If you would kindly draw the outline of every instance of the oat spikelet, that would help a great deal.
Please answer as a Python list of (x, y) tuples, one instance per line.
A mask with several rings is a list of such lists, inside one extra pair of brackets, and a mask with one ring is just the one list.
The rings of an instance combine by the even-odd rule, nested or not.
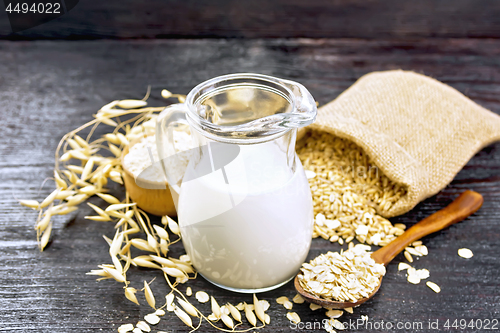
[(227, 314), (223, 313), (222, 315), (221, 313), (221, 319), (226, 326), (231, 329), (235, 328), (234, 327), (234, 323), (233, 321)]
[(131, 287), (127, 287), (126, 289), (125, 287), (125, 297), (132, 302), (138, 305), (140, 305), (137, 299), (135, 294), (137, 291), (136, 289)]
[(178, 278), (184, 278), (185, 276), (185, 274), (180, 270), (176, 268), (166, 267), (162, 268), (162, 269), (167, 275)]
[(257, 298), (255, 294), (253, 294), (254, 309), (257, 316), (264, 324), (265, 322), (265, 314), (261, 304)]
[(120, 282), (125, 282), (125, 279), (123, 275), (119, 273), (116, 269), (104, 266), (100, 266), (102, 269), (117, 281)]
[(127, 204), (114, 204), (109, 206), (104, 210), (107, 212), (112, 211), (116, 211), (129, 207), (136, 206), (136, 203), (131, 203)]
[(175, 307), (174, 312), (184, 323), (185, 324), (190, 327), (193, 328), (192, 321), (188, 314), (186, 314), (183, 310), (178, 307)]
[(232, 317), (237, 321), (241, 322), (241, 314), (239, 310), (233, 305), (229, 303), (227, 303), (226, 306), (229, 310), (231, 314)]
[(60, 177), (59, 173), (55, 170), (54, 171), (54, 178), (57, 186), (63, 190), (67, 189), (67, 185), (65, 181)]
[(118, 204), (121, 202), (118, 199), (113, 196), (108, 194), (97, 193), (95, 194), (104, 200), (108, 203), (111, 204)]
[(176, 222), (167, 216), (168, 220), (168, 224), (170, 231), (176, 235), (180, 235), (180, 230), (178, 225), (177, 222)]
[(221, 312), (220, 307), (217, 302), (213, 296), (211, 296), (211, 309), (213, 314), (218, 318), (220, 318), (221, 314)]
[(244, 305), (245, 315), (247, 319), (252, 326), (256, 327), (257, 323), (257, 320), (255, 315), (250, 306), (245, 302)]
[(60, 190), (61, 189), (57, 189), (55, 190), (41, 202), (39, 207), (41, 208), (45, 208), (46, 207), (54, 201), (57, 195)]
[(48, 227), (47, 228), (43, 234), (40, 241), (40, 248), (42, 252), (47, 245), (49, 241), (51, 233), (52, 227), (52, 223), (49, 223)]
[(184, 310), (189, 314), (194, 317), (199, 317), (199, 315), (195, 307), (189, 303), (178, 297), (177, 296), (177, 300)]
[(43, 232), (49, 225), (51, 218), (51, 214), (49, 210), (48, 212), (46, 212), (43, 218), (36, 224), (35, 229), (36, 229), (40, 232)]
[(133, 109), (146, 106), (147, 104), (147, 102), (142, 100), (128, 99), (124, 99), (126, 100), (122, 100), (118, 101), (116, 105), (121, 108), (126, 109)]
[(163, 89), (161, 92), (161, 96), (166, 99), (172, 96), (172, 93), (166, 89)]
[(82, 181), (86, 181), (91, 173), (93, 169), (94, 165), (94, 159), (91, 157), (86, 163), (80, 178)]
[(138, 238), (134, 238), (129, 241), (131, 245), (139, 249), (144, 251), (155, 252), (155, 249), (151, 248), (151, 247), (147, 241), (143, 239)]
[(108, 220), (110, 220), (110, 218), (108, 214), (103, 210), (99, 207), (91, 203), (87, 203), (98, 215)]
[(39, 204), (38, 201), (34, 200), (19, 200), (19, 203), (23, 206), (28, 207), (33, 209), (37, 209), (39, 208)]
[(157, 234), (160, 238), (161, 239), (169, 240), (169, 238), (168, 234), (166, 230), (157, 225), (153, 225), (154, 228)]
[(155, 299), (151, 289), (150, 288), (146, 281), (144, 281), (144, 292), (147, 303), (154, 309), (156, 310), (155, 305)]

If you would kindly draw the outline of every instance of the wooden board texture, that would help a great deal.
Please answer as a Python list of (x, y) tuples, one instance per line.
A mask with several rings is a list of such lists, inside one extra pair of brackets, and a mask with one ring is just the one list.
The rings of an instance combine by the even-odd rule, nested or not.
[[(185, 94), (196, 84), (211, 77), (232, 72), (257, 72), (295, 80), (304, 84), (322, 105), (333, 99), (365, 73), (400, 68), (426, 74), (450, 85), (493, 112), (500, 114), (500, 41), (471, 39), (422, 40), (380, 40), (376, 41), (342, 40), (279, 39), (274, 40), (185, 40), (141, 41), (66, 41), (0, 42), (0, 153), (0, 332), (114, 332), (121, 323), (134, 323), (150, 311), (145, 305), (138, 307), (124, 299), (122, 285), (108, 280), (99, 282), (84, 274), (109, 260), (103, 234), (113, 236), (113, 225), (83, 220), (90, 211), (88, 207), (56, 221), (53, 241), (43, 254), (37, 250), (33, 227), (36, 213), (17, 204), (16, 198), (41, 199), (51, 191), (53, 184), (50, 180), (41, 188), (42, 181), (52, 175), (54, 150), (63, 134), (88, 121), (99, 107), (114, 99), (142, 98), (149, 84), (152, 88), (152, 105), (164, 104), (159, 96), (162, 88)], [(411, 225), (448, 204), (464, 189), (474, 189), (485, 196), (484, 207), (465, 221), (424, 239), (430, 253), (416, 262), (414, 267), (430, 269), (430, 279), (441, 286), (443, 292), (436, 294), (423, 284), (411, 285), (406, 281), (404, 273), (397, 271), (397, 263), (404, 260), (402, 254), (391, 263), (378, 296), (342, 319), (355, 321), (366, 314), (372, 322), (412, 323), (422, 322), (424, 329), (411, 328), (387, 331), (429, 332), (428, 322), (438, 320), (441, 332), (447, 319), (485, 320), (500, 319), (500, 142), (480, 150), (443, 191), (419, 204), (413, 211), (390, 220)], [(259, 332), (292, 332), (284, 309), (274, 301), (278, 296), (295, 296), (293, 285), (289, 283), (277, 290), (259, 295), (271, 303), (271, 325)], [(250, 301), (251, 297), (220, 290), (201, 278), (189, 283), (195, 291), (204, 290), (215, 296), (220, 303)], [(129, 277), (134, 284), (157, 277), (152, 287), (160, 304), (167, 289), (160, 275), (153, 271), (133, 269)], [(178, 319), (169, 314), (157, 328), (170, 332), (189, 332)], [(306, 323), (325, 319), (322, 311), (311, 312), (306, 305), (295, 305), (294, 309)], [(310, 251), (309, 259), (329, 250), (339, 250), (340, 246), (315, 238)], [(456, 250), (462, 247), (470, 248), (475, 254), (471, 260), (460, 259)], [(182, 255), (182, 245), (173, 249), (173, 256)], [(201, 332), (217, 332), (205, 323)], [(451, 330), (455, 332), (471, 332), (479, 330), (469, 328)], [(123, 197), (123, 190), (117, 186), (112, 192)], [(200, 307), (208, 315), (208, 305)], [(102, 201), (91, 199), (94, 203), (102, 205)], [(299, 332), (321, 332), (304, 329)], [(362, 333), (372, 330), (358, 328)]]
[[(76, 3), (75, 7), (52, 21), (10, 36), (11, 30), (6, 12), (0, 10), (0, 36), (13, 39), (62, 38), (72, 39), (85, 38), (149, 38), (182, 37), (197, 38), (204, 37), (263, 38), (275, 37), (350, 38), (429, 37), (479, 37), (500, 38), (500, 2), (495, 0), (429, 0), (411, 1), (389, 0), (307, 0), (168, 0), (149, 0), (145, 2), (130, 0), (90, 1), (64, 0), (65, 8), (70, 8)], [(18, 16), (15, 24), (31, 24), (37, 18), (26, 14)]]

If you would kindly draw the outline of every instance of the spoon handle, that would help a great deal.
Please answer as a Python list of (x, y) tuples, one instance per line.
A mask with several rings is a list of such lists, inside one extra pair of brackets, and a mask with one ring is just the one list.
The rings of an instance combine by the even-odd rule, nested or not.
[(425, 236), (443, 229), (464, 219), (478, 210), (482, 206), (483, 198), (479, 193), (469, 190), (467, 190), (462, 193), (450, 204), (446, 207), (427, 217), (413, 226), (389, 244), (372, 253), (372, 257), (376, 262), (386, 265), (397, 255), (413, 242)]

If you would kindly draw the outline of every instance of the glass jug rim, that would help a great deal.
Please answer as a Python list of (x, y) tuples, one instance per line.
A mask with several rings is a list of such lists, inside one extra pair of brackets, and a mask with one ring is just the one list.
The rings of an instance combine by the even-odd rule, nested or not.
[[(284, 126), (284, 119), (295, 113), (297, 109), (295, 93), (290, 89), (289, 84), (295, 82), (284, 80), (268, 75), (253, 73), (234, 73), (215, 77), (198, 84), (189, 93), (186, 98), (185, 105), (187, 106), (186, 117), (190, 125), (201, 134), (210, 139), (224, 143), (251, 144), (271, 141), (284, 135), (291, 130), (301, 126)], [(236, 87), (238, 85), (263, 89), (277, 94), (284, 98), (290, 104), (292, 112), (288, 113), (279, 113), (267, 116), (236, 125), (223, 125), (215, 124), (205, 119), (196, 112), (200, 106), (200, 102), (212, 92), (224, 90), (224, 87)]]

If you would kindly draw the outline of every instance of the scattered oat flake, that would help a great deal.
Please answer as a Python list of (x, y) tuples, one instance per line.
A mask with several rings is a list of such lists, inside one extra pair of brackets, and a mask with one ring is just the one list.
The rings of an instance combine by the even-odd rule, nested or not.
[(415, 246), (415, 250), (421, 253), (422, 255), (427, 256), (428, 254), (428, 248), (424, 245), (417, 245), (419, 246)]
[(309, 170), (305, 170), (305, 172), (307, 179), (311, 179), (315, 177), (316, 177), (316, 173), (313, 171)]
[(197, 291), (195, 295), (196, 299), (201, 303), (205, 303), (209, 301), (210, 299), (209, 295), (206, 292), (202, 291)]
[(263, 310), (266, 311), (269, 309), (270, 305), (270, 303), (266, 300), (259, 300), (259, 302), (261, 305)]
[(342, 316), (343, 312), (342, 310), (337, 310), (331, 309), (326, 312), (326, 316), (333, 319), (338, 318), (341, 316)]
[(422, 280), (429, 278), (430, 274), (430, 272), (426, 269), (420, 269), (416, 271), (417, 276)]
[(405, 249), (404, 254), (405, 258), (411, 263), (413, 263), (413, 259), (410, 253), (406, 250)]
[(408, 282), (412, 283), (413, 284), (419, 284), (421, 280), (416, 274), (412, 274), (412, 275), (409, 274), (407, 278)]
[(353, 308), (351, 307), (347, 307), (349, 308), (344, 308), (344, 311), (349, 312), (347, 313), (353, 314)]
[(135, 333), (143, 333), (143, 332), (140, 328), (136, 327), (137, 328), (134, 328), (132, 332)]
[(426, 285), (436, 293), (438, 293), (442, 290), (441, 289), (436, 283), (429, 281), (428, 282), (427, 280)]
[(296, 294), (293, 299), (293, 302), (297, 304), (301, 304), (305, 302), (305, 301), (301, 295), (300, 294)]
[(170, 294), (166, 296), (166, 307), (167, 311), (171, 312), (175, 310), (176, 305), (173, 303), (174, 295), (172, 294)]
[(283, 304), (283, 305), (287, 310), (291, 310), (293, 307), (293, 303), (288, 300), (286, 300)]
[(333, 319), (333, 327), (338, 330), (345, 330), (346, 328), (343, 323), (337, 320), (338, 319)]
[(287, 300), (288, 302), (288, 298), (286, 296), (282, 296), (276, 299), (276, 301), (277, 303), (283, 305)]
[(186, 291), (186, 295), (188, 296), (192, 296), (192, 291), (191, 287), (187, 287)]
[(159, 310), (156, 310), (154, 314), (158, 316), (163, 316), (165, 315), (165, 311), (161, 309), (157, 309)]
[(296, 312), (288, 312), (286, 316), (291, 322), (297, 324), (301, 322), (301, 320), (299, 316)]
[(462, 248), (458, 250), (458, 255), (463, 258), (468, 259), (472, 258), (473, 257), (473, 253), (470, 249), (466, 248)]
[(314, 303), (310, 303), (310, 306), (309, 306), (311, 310), (315, 311), (323, 307), (319, 305)]
[(409, 268), (411, 268), (411, 266), (406, 263), (402, 262), (400, 262), (398, 266), (398, 271), (405, 270)]
[(136, 325), (136, 327), (140, 329), (145, 332), (150, 332), (151, 330), (150, 326), (144, 321), (139, 321)]
[(369, 318), (368, 317), (367, 315), (361, 315), (361, 318), (362, 320), (367, 322)]
[(117, 331), (120, 333), (126, 333), (132, 331), (134, 329), (134, 325), (132, 324), (124, 324), (120, 326)]
[(156, 314), (152, 313), (151, 314), (147, 314), (144, 318), (146, 322), (152, 325), (155, 325), (159, 323), (160, 321), (160, 319)]

